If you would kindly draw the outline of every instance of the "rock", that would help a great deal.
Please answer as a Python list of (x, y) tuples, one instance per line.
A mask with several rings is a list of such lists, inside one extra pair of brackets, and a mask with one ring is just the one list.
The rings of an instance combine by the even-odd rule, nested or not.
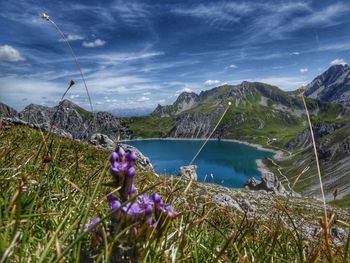
[(17, 117), (18, 115), (17, 111), (9, 106), (5, 104), (0, 102), (0, 116), (5, 117)]
[(281, 183), (273, 173), (269, 172), (266, 172), (262, 173), (261, 181), (256, 180), (254, 177), (249, 179), (248, 180), (245, 185), (245, 188), (252, 190), (259, 191), (263, 190), (267, 192), (271, 192), (275, 194), (281, 195), (285, 195), (288, 193), (287, 192)]
[(92, 135), (90, 140), (88, 141), (92, 144), (96, 146), (99, 146), (111, 150), (115, 149), (116, 145), (107, 135), (99, 133), (97, 133)]
[(224, 207), (229, 207), (236, 208), (238, 211), (243, 212), (242, 208), (241, 207), (236, 200), (235, 200), (230, 196), (226, 194), (222, 193), (218, 193), (212, 197), (212, 201), (217, 204)]
[(242, 209), (246, 212), (254, 212), (256, 211), (256, 207), (250, 203), (248, 199), (243, 199), (239, 201), (239, 204)]
[(185, 179), (188, 180), (192, 180), (190, 179), (197, 181), (197, 175), (196, 170), (197, 172), (197, 166), (195, 165), (189, 165), (187, 166), (181, 166), (179, 172), (178, 176), (180, 176)]
[(13, 125), (24, 125), (28, 126), (32, 128), (39, 129), (43, 131), (50, 132), (59, 136), (71, 139), (73, 138), (71, 134), (63, 130), (56, 127), (51, 127), (47, 124), (45, 123), (39, 124), (35, 124), (29, 123), (20, 119), (16, 117), (11, 117), (13, 118), (3, 118), (2, 121), (5, 126), (9, 127)]
[(132, 151), (136, 153), (137, 157), (136, 166), (143, 170), (149, 170), (154, 171), (154, 169), (152, 163), (151, 163), (149, 158), (145, 156), (136, 148), (130, 145), (122, 143), (121, 143), (117, 145), (117, 147), (119, 146), (123, 148), (126, 151)]

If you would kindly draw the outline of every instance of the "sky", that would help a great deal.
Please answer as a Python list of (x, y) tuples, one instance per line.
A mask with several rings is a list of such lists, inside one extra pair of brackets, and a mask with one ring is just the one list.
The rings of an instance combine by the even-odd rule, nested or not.
[(20, 110), (30, 103), (52, 106), (57, 104), (72, 78), (77, 83), (68, 92), (66, 98), (88, 109), (89, 107), (86, 92), (73, 58), (67, 45), (51, 23), (40, 18), (40, 14), (44, 12), (54, 21), (66, 36), (77, 57), (85, 76), (95, 110), (112, 111), (116, 109), (153, 109), (159, 104), (164, 105), (173, 103), (182, 91), (198, 92), (225, 84), (238, 84), (244, 81), (259, 81), (278, 86), (284, 90), (293, 90), (302, 84), (307, 84), (331, 65), (347, 63), (350, 59), (350, 2), (333, 0), (282, 1), (278, 0), (225, 1), (145, 0), (85, 1), (20, 0), (12, 1), (0, 0), (0, 101)]

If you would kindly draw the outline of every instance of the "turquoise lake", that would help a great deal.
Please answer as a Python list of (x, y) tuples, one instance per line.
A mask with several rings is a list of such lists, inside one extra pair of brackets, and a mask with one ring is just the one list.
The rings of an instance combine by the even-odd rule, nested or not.
[[(260, 178), (260, 174), (256, 165), (256, 160), (265, 157), (273, 157), (273, 152), (260, 150), (254, 147), (238, 143), (226, 141), (215, 141), (213, 140), (208, 142), (194, 162), (198, 167), (197, 171), (198, 181), (205, 181), (210, 183), (214, 183), (234, 188), (238, 188), (243, 187), (248, 178), (253, 177)], [(145, 156), (149, 157), (151, 162), (154, 166), (157, 173), (164, 175), (178, 175), (179, 166), (188, 165), (204, 141), (198, 140), (158, 140), (143, 140), (127, 141), (126, 143), (138, 148)]]

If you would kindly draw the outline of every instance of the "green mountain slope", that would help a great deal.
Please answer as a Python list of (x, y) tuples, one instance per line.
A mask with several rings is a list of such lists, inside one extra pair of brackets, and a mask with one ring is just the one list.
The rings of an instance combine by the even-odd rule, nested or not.
[[(233, 103), (214, 135), (215, 138), (238, 139), (256, 143), (265, 144), (273, 139), (273, 145), (283, 146), (306, 127), (303, 104), (300, 97), (295, 93), (285, 92), (274, 86), (256, 82), (244, 82), (239, 85), (226, 85), (202, 92), (198, 95), (191, 93), (182, 93), (173, 105), (163, 107), (159, 106), (150, 116), (126, 119), (125, 123), (130, 128), (133, 137), (178, 137), (201, 138), (208, 136), (212, 130), (230, 101)], [(333, 120), (345, 114), (347, 110), (339, 104), (323, 103), (311, 99), (307, 99), (309, 109), (319, 120)]]

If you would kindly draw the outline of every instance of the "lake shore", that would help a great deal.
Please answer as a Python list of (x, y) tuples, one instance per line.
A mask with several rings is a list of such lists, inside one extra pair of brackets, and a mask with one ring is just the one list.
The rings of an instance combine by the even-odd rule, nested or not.
[[(279, 150), (272, 149), (270, 148), (266, 148), (259, 144), (250, 143), (245, 141), (242, 141), (234, 139), (221, 139), (221, 141), (224, 141), (238, 143), (253, 147), (259, 150), (266, 151), (274, 153), (273, 159), (279, 159), (284, 158), (284, 154), (283, 151)], [(127, 143), (125, 142), (132, 141), (153, 140), (177, 140), (181, 141), (190, 140), (203, 141), (206, 139), (198, 138), (179, 138), (168, 137), (164, 138), (147, 138), (127, 140), (120, 140), (120, 142)], [(211, 141), (217, 141), (217, 139), (211, 138), (213, 139), (208, 139)]]

